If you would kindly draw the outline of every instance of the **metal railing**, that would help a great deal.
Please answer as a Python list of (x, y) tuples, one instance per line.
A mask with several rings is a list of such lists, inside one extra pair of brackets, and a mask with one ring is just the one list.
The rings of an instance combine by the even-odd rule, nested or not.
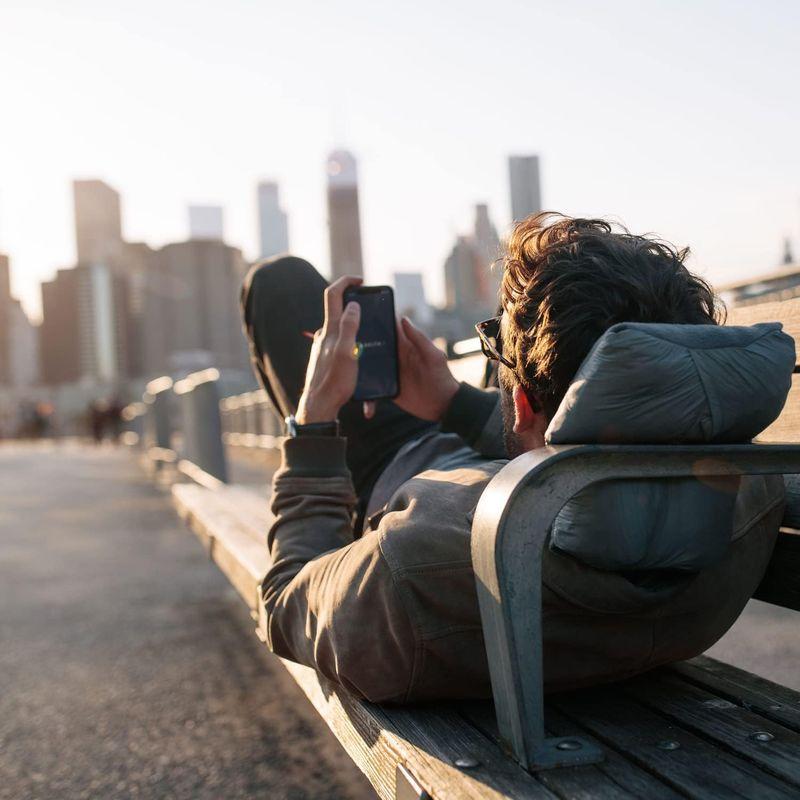
[(252, 448), (271, 449), (277, 447), (283, 434), (283, 423), (275, 412), (264, 390), (258, 390), (224, 398), (220, 403), (220, 412), (222, 423), (222, 438), (225, 445)]
[(276, 414), (265, 392), (261, 390), (220, 398), (220, 376), (216, 369), (207, 369), (190, 375), (174, 383), (170, 377), (163, 376), (148, 383), (141, 402), (128, 404), (123, 413), (127, 429), (124, 442), (140, 447), (157, 470), (171, 463), (195, 480), (208, 483), (227, 482), (229, 473), (225, 447), (239, 447), (265, 450), (277, 448), (283, 435), (283, 423)]

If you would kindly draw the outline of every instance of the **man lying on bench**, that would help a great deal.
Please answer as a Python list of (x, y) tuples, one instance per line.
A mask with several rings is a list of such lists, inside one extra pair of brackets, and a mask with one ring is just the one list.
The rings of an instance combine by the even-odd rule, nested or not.
[[(263, 584), (269, 646), (278, 655), (310, 666), (359, 696), (381, 702), (491, 695), (470, 553), (471, 516), (485, 486), (511, 457), (549, 443), (685, 443), (749, 441), (778, 416), (788, 393), (795, 358), (793, 342), (776, 323), (743, 328), (717, 326), (719, 313), (711, 288), (683, 266), (686, 253), (661, 242), (615, 230), (604, 221), (541, 214), (518, 224), (507, 245), (501, 292), (502, 316), (478, 326), (486, 354), (499, 361), (500, 390), (483, 391), (455, 381), (441, 352), (405, 318), (398, 326), (401, 395), (365, 409), (351, 399), (358, 375), (353, 353), (360, 309), (353, 302), (343, 309), (343, 291), (360, 280), (346, 277), (329, 286), (308, 262), (284, 256), (253, 268), (242, 291), (243, 312), (255, 368), (279, 414), (295, 416), (295, 435), (286, 439), (271, 498), (275, 520), (267, 538), (273, 564)], [(543, 567), (544, 672), (548, 690), (617, 680), (706, 650), (733, 624), (760, 581), (775, 542), (784, 503), (781, 477), (746, 477), (707, 484), (694, 479), (610, 482), (585, 489), (565, 506), (554, 525)]]

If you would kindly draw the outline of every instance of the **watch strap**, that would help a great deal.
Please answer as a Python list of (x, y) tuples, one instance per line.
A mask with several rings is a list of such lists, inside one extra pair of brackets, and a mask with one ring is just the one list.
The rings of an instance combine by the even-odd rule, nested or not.
[(328, 437), (338, 437), (340, 434), (340, 426), (338, 420), (300, 424), (296, 420), (293, 414), (285, 418), (287, 436), (292, 438), (312, 436), (317, 437), (323, 436)]

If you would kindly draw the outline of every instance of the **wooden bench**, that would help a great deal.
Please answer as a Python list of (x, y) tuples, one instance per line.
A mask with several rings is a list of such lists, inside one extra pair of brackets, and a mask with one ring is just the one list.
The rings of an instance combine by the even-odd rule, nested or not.
[[(710, 448), (630, 448), (574, 447), (529, 454), (505, 467), (482, 498), (473, 530), (473, 554), (496, 702), (477, 701), (398, 708), (381, 707), (357, 700), (307, 668), (285, 661), (285, 666), (382, 798), (663, 798), (692, 797), (787, 798), (800, 796), (800, 694), (704, 656), (613, 686), (549, 696), (542, 705), (539, 650), (538, 581), (530, 581), (551, 518), (566, 498), (590, 480), (630, 474), (657, 476), (697, 473), (697, 454)], [(237, 486), (206, 487), (187, 483), (172, 487), (177, 509), (248, 606), (264, 638), (259, 586), (270, 560), (263, 541), (270, 521), (266, 498)], [(769, 569), (755, 597), (800, 611), (800, 501), (795, 480), (788, 480), (787, 515)], [(800, 472), (800, 446), (714, 447), (717, 465), (707, 471)], [(776, 319), (800, 342), (800, 299), (733, 311), (731, 325)], [(782, 417), (762, 435), (763, 442), (799, 442), (798, 389), (794, 386)], [(510, 596), (522, 544), (528, 580)], [(539, 527), (515, 525), (516, 515), (532, 518), (525, 508), (535, 505)], [(590, 763), (540, 770), (576, 757)], [(515, 642), (526, 643), (523, 651), (517, 654)]]

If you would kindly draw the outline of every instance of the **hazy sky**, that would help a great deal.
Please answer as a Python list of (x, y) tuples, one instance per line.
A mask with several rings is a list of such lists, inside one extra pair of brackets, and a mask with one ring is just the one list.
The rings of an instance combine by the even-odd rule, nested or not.
[(800, 250), (800, 4), (794, 0), (750, 2), (545, 2), (501, 0), (272, 2), (268, 0), (180, 1), (0, 0), (0, 249), (11, 255), (14, 286), (31, 312), (39, 310), (39, 282), (75, 260), (70, 181), (75, 177), (101, 177), (122, 193), (125, 237), (157, 245), (187, 237), (187, 203), (213, 203), (225, 206), (227, 240), (254, 257), (257, 238), (254, 184), (263, 177), (278, 179), (290, 221), (291, 249), (328, 271), (324, 181), (324, 155), (335, 145), (348, 146), (359, 158), (366, 271), (369, 282), (385, 282), (395, 270), (422, 270), (433, 299), (441, 298), (441, 267), (455, 234), (471, 226), (473, 203), (487, 201), (499, 229), (509, 222), (506, 155), (536, 151), (542, 157), (544, 205), (573, 214), (612, 215), (637, 232), (652, 231), (694, 249), (694, 268), (719, 283), (776, 266), (787, 234)]

